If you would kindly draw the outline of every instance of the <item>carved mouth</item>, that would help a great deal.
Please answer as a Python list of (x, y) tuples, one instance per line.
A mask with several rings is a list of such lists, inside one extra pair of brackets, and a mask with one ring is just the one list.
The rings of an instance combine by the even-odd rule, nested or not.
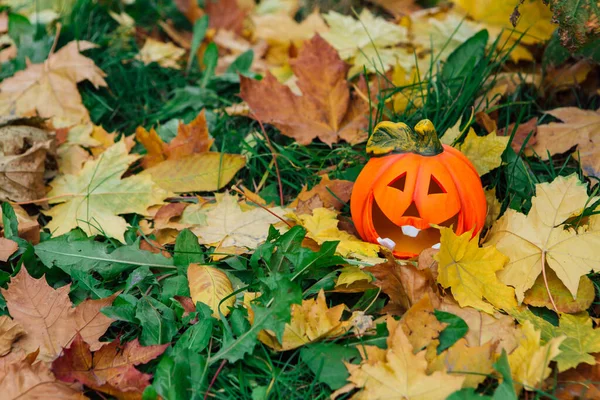
[[(423, 250), (430, 247), (437, 248), (440, 242), (440, 233), (438, 229), (434, 228), (418, 229), (410, 225), (398, 226), (385, 215), (374, 198), (373, 205), (372, 218), (375, 231), (380, 238), (387, 238), (394, 242), (395, 246), (393, 250), (398, 253), (405, 253), (418, 254)], [(458, 225), (458, 213), (452, 217), (437, 225), (449, 227)], [(388, 247), (385, 243), (390, 243), (384, 240), (384, 243), (379, 243)]]

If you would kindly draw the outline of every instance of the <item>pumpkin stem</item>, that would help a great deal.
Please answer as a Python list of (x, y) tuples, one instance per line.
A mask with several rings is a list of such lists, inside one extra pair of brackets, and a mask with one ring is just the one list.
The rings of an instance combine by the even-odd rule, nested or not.
[(396, 153), (403, 153), (410, 152), (426, 156), (433, 156), (443, 152), (443, 148), (433, 124), (430, 120), (424, 119), (415, 125), (414, 131), (407, 125), (401, 122), (395, 123), (388, 121), (380, 122), (374, 129), (373, 133), (369, 139), (366, 147), (367, 153), (375, 155), (381, 155), (393, 152)]

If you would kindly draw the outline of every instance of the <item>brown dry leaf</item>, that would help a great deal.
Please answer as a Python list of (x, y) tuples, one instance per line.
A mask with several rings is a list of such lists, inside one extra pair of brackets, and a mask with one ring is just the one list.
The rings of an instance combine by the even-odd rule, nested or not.
[(430, 270), (420, 270), (410, 263), (399, 263), (391, 254), (387, 254), (387, 261), (364, 269), (375, 277), (373, 284), (381, 288), (382, 291), (390, 297), (390, 300), (383, 311), (395, 315), (401, 315), (413, 305), (418, 302), (426, 295), (431, 299), (437, 299), (437, 286)]
[(52, 363), (52, 371), (59, 380), (68, 383), (78, 382), (98, 391), (104, 392), (121, 400), (128, 400), (141, 399), (143, 391), (150, 383), (151, 375), (140, 372), (135, 366), (141, 364), (145, 364), (159, 356), (165, 351), (169, 344), (149, 346), (141, 346), (137, 339), (122, 345), (119, 339), (104, 345), (98, 350), (92, 353), (89, 346), (78, 333), (69, 348), (65, 349), (62, 355)]
[(422, 7), (417, 4), (415, 0), (368, 0), (381, 7), (387, 11), (395, 17), (400, 17), (408, 15), (413, 12), (421, 9)]
[(140, 227), (145, 235), (154, 234), (157, 242), (161, 245), (174, 243), (177, 236), (181, 230), (191, 227), (192, 224), (183, 223), (179, 221), (186, 208), (191, 204), (188, 203), (169, 203), (160, 207), (152, 219), (152, 227), (150, 226), (150, 222), (146, 220), (140, 221)]
[(545, 307), (554, 311), (554, 307), (548, 295), (548, 288), (551, 293), (556, 306), (560, 313), (575, 313), (587, 310), (593, 302), (595, 295), (595, 288), (593, 282), (585, 275), (581, 276), (575, 300), (564, 284), (560, 280), (551, 268), (546, 271), (548, 287), (546, 287), (543, 276), (539, 275), (533, 285), (525, 294), (523, 303), (536, 307)]
[(296, 208), (296, 214), (311, 214), (313, 209), (322, 207), (329, 208), (333, 208), (339, 211), (349, 201), (354, 183), (350, 181), (337, 179), (331, 180), (327, 174), (321, 175), (321, 181), (310, 190), (308, 190), (306, 184), (302, 189), (295, 200), (288, 206), (291, 208)]
[(4, 12), (0, 13), (0, 34), (2, 34), (8, 32), (8, 14), (6, 11), (2, 11)]
[(231, 31), (239, 35), (243, 34), (244, 26), (244, 22), (249, 11), (241, 7), (237, 0), (206, 0), (205, 3), (204, 10), (209, 17), (209, 27), (218, 30), (222, 29)]
[(142, 48), (140, 50), (135, 59), (139, 60), (146, 65), (155, 62), (162, 67), (165, 68), (181, 69), (179, 62), (181, 58), (185, 53), (185, 50), (176, 46), (170, 42), (161, 42), (148, 37)]
[(190, 264), (187, 271), (187, 275), (190, 293), (193, 303), (201, 302), (209, 306), (212, 311), (215, 318), (219, 318), (221, 312), (225, 317), (229, 314), (230, 308), (234, 306), (236, 298), (233, 294), (233, 287), (231, 282), (225, 273), (217, 268), (208, 265)]
[(12, 363), (5, 367), (5, 372), (0, 379), (0, 391), (3, 399), (10, 400), (20, 399), (25, 400), (49, 399), (56, 400), (78, 400), (89, 399), (85, 395), (72, 387), (57, 380), (50, 370), (49, 366), (43, 362), (35, 362), (35, 353), (32, 355)]
[[(525, 143), (525, 140), (529, 137), (527, 141), (527, 147), (533, 146), (537, 141), (536, 137), (537, 135), (537, 124), (538, 118), (534, 117), (526, 122), (519, 124), (510, 144), (514, 151), (519, 154)], [(511, 123), (507, 128), (503, 128), (497, 131), (499, 136), (510, 136), (515, 129), (515, 123)]]
[(23, 118), (7, 116), (0, 118), (0, 201), (30, 201), (45, 197), (46, 192), (44, 180), (46, 173), (51, 173), (56, 153), (56, 147), (53, 137), (42, 128), (44, 123), (37, 118)]
[(568, 90), (583, 83), (589, 74), (593, 69), (594, 64), (587, 60), (583, 59), (573, 64), (569, 64), (559, 68), (549, 68), (544, 78), (544, 85), (545, 89), (554, 89), (555, 91)]
[(50, 361), (58, 357), (62, 351), (74, 338), (79, 333), (89, 343), (92, 349), (97, 350), (102, 345), (99, 339), (114, 320), (100, 313), (101, 308), (111, 305), (116, 295), (97, 300), (85, 300), (73, 309), (69, 296), (70, 284), (57, 289), (50, 288), (44, 277), (37, 279), (31, 277), (24, 266), (18, 274), (12, 278), (7, 289), (1, 289), (2, 294), (6, 300), (8, 310), (15, 321), (23, 326), (27, 334), (14, 344), (28, 353), (40, 349), (39, 358), (44, 361)]
[(538, 126), (537, 141), (533, 147), (534, 151), (544, 159), (548, 159), (548, 152), (552, 155), (566, 152), (576, 146), (576, 151), (573, 155), (576, 159), (578, 158), (585, 172), (589, 175), (596, 176), (600, 174), (600, 142), (600, 111), (585, 110), (574, 107), (564, 107), (545, 112), (562, 121)]
[(401, 326), (408, 338), (411, 345), (416, 352), (426, 348), (433, 339), (438, 339), (440, 332), (448, 325), (439, 321), (434, 314), (434, 306), (427, 293), (404, 314), (400, 322)]
[(558, 399), (563, 400), (590, 400), (600, 398), (600, 353), (595, 353), (596, 364), (592, 365), (585, 363), (581, 363), (575, 368), (559, 373), (557, 377), (550, 377), (547, 382), (552, 386), (556, 386), (555, 390), (551, 393)]
[(262, 60), (267, 50), (268, 46), (267, 42), (263, 40), (259, 40), (253, 43), (243, 37), (237, 36), (234, 32), (226, 30), (220, 30), (213, 36), (213, 41), (218, 47), (220, 52), (215, 73), (218, 75), (225, 73), (234, 61), (243, 53), (250, 50), (255, 54), (250, 69), (252, 71), (263, 73), (268, 70), (268, 65)]
[(198, 19), (202, 17), (205, 13), (199, 6), (197, 0), (174, 0), (175, 5), (179, 10), (190, 22), (194, 23)]
[(364, 141), (367, 136), (364, 130), (368, 124), (368, 103), (356, 96), (351, 96), (349, 86), (346, 80), (347, 66), (340, 58), (336, 50), (317, 34), (311, 41), (307, 42), (296, 59), (291, 62), (291, 67), (298, 79), (297, 83), (303, 96), (295, 96), (290, 88), (278, 82), (270, 72), (262, 81), (257, 81), (241, 76), (241, 96), (249, 105), (256, 119), (272, 124), (282, 131), (284, 135), (294, 138), (300, 144), (309, 144), (313, 139), (318, 138), (328, 145), (338, 142), (340, 138), (353, 144)]
[(25, 334), (25, 331), (21, 325), (13, 320), (9, 316), (3, 315), (5, 316), (0, 316), (0, 356), (4, 356), (10, 352), (13, 342), (21, 337)]
[(4, 80), (0, 85), (0, 113), (9, 114), (24, 115), (34, 110), (43, 118), (60, 117), (76, 122), (89, 121), (89, 114), (83, 103), (76, 84), (88, 79), (96, 88), (107, 86), (104, 77), (104, 72), (97, 67), (91, 59), (81, 55), (79, 52), (97, 47), (93, 43), (85, 41), (72, 41), (53, 54), (51, 54), (45, 62), (40, 64), (31, 64), (24, 70), (18, 72), (13, 76)]
[(260, 332), (258, 337), (260, 341), (269, 347), (277, 351), (285, 351), (297, 348), (307, 344), (327, 338), (333, 338), (342, 335), (352, 328), (352, 319), (345, 321), (341, 321), (342, 314), (345, 308), (345, 304), (340, 304), (334, 307), (328, 308), (324, 292), (321, 290), (316, 299), (304, 299), (301, 304), (293, 304), (291, 310), (291, 319), (289, 323), (286, 323), (281, 344), (277, 339), (274, 333), (269, 331), (264, 330)]
[(496, 188), (485, 190), (485, 194), (487, 206), (487, 213), (486, 217), (485, 226), (488, 227), (492, 226), (494, 222), (498, 219), (501, 211), (501, 204), (497, 198), (496, 193)]
[(14, 241), (3, 237), (0, 237), (0, 261), (3, 262), (7, 262), (11, 255), (15, 253), (18, 249), (19, 248), (18, 244)]

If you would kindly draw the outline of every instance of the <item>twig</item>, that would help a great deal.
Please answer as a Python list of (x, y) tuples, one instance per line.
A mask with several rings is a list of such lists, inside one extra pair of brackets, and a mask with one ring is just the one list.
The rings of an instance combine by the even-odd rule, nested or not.
[(558, 309), (551, 293), (548, 283), (545, 264), (546, 255), (545, 251), (542, 251), (541, 257), (542, 269), (542, 273), (545, 286), (551, 303), (556, 313), (559, 313)]
[(218, 369), (212, 379), (205, 393), (204, 400), (206, 400), (209, 395), (210, 390), (214, 384), (217, 378), (227, 361), (225, 358), (221, 363)]
[(268, 135), (265, 130), (261, 120), (256, 117), (254, 114), (253, 117), (259, 123), (262, 132), (265, 138), (274, 160), (274, 164), (275, 166), (278, 183), (280, 200), (280, 205), (283, 206), (284, 204), (284, 199), (283, 195), (282, 182), (277, 160), (277, 155)]

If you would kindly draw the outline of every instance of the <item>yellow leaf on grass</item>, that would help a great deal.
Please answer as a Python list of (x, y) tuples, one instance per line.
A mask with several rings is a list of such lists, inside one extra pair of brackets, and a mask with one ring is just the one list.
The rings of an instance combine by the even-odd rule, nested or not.
[(89, 235), (101, 234), (124, 242), (124, 234), (129, 224), (118, 214), (136, 213), (144, 215), (148, 207), (161, 203), (169, 194), (153, 183), (149, 176), (137, 175), (121, 178), (131, 163), (140, 157), (128, 154), (126, 142), (122, 140), (101, 154), (98, 159), (87, 161), (81, 170), (76, 174), (61, 175), (51, 182), (52, 189), (48, 194), (50, 204), (61, 203), (43, 213), (53, 218), (46, 226), (56, 237), (68, 232), (74, 228), (79, 227)]
[(298, 215), (291, 214), (290, 217), (295, 220), (307, 230), (307, 236), (313, 239), (319, 244), (329, 241), (340, 241), (335, 251), (344, 257), (351, 256), (361, 258), (367, 257), (372, 258), (378, 256), (379, 246), (371, 243), (367, 243), (346, 232), (338, 228), (337, 212), (324, 208), (317, 208), (313, 210), (313, 215)]
[(471, 128), (462, 144), (456, 146), (473, 164), (480, 176), (481, 176), (500, 166), (502, 159), (501, 157), (507, 146), (510, 139), (510, 136), (498, 136), (495, 132), (482, 136), (478, 136), (472, 128)]
[(327, 338), (331, 338), (339, 336), (348, 331), (352, 326), (351, 321), (340, 321), (346, 305), (340, 304), (331, 308), (327, 308), (327, 302), (323, 290), (321, 290), (316, 299), (307, 299), (302, 301), (302, 304), (293, 304), (291, 310), (291, 321), (286, 323), (281, 344), (277, 339), (275, 335), (269, 331), (261, 331), (258, 337), (261, 342), (277, 351), (285, 351), (297, 348), (301, 346)]
[[(262, 208), (253, 208), (244, 212), (238, 203), (237, 196), (226, 194), (217, 196), (217, 205), (206, 212), (206, 224), (192, 229), (198, 237), (201, 244), (213, 245), (221, 247), (240, 247), (254, 249), (266, 240), (270, 226), (282, 221), (280, 219)], [(273, 207), (268, 209), (276, 215), (283, 216), (285, 212), (281, 207)]]
[[(462, 307), (470, 306), (489, 313), (493, 314), (495, 310), (493, 306), (503, 309), (509, 309), (516, 306), (513, 289), (500, 282), (495, 274), (502, 270), (508, 258), (493, 247), (479, 248), (478, 243), (480, 237), (471, 238), (471, 233), (467, 232), (458, 236), (449, 228), (441, 227), (441, 245), (440, 252), (434, 256), (438, 263), (438, 281), (444, 288), (451, 288), (453, 296)], [(483, 301), (484, 298), (493, 305), (491, 305)]]
[(531, 288), (544, 268), (551, 268), (568, 289), (574, 299), (577, 294), (580, 277), (600, 268), (600, 231), (582, 227), (577, 230), (560, 225), (568, 218), (580, 214), (588, 202), (587, 185), (579, 181), (578, 175), (574, 174), (567, 177), (558, 177), (551, 183), (536, 184), (536, 195), (532, 200), (532, 207), (527, 216), (510, 209), (494, 224), (485, 245), (493, 245), (510, 259), (503, 270), (497, 274), (503, 283), (515, 287), (517, 299), (521, 302), (527, 289)]
[(166, 160), (142, 172), (139, 176), (149, 176), (157, 185), (166, 190), (178, 193), (184, 192), (215, 191), (224, 187), (246, 163), (246, 157), (236, 154), (229, 154), (213, 152), (206, 152), (191, 155), (182, 158)]
[(158, 41), (148, 37), (142, 48), (135, 58), (141, 61), (146, 65), (154, 62), (158, 63), (161, 67), (179, 69), (181, 68), (178, 62), (185, 53), (185, 50), (176, 46), (170, 42), (166, 43)]
[[(209, 306), (213, 312), (214, 318), (219, 318), (219, 310), (225, 317), (230, 311), (229, 307), (233, 307), (235, 300), (235, 296), (230, 296), (233, 292), (233, 288), (231, 282), (225, 273), (214, 267), (205, 265), (190, 264), (187, 273), (190, 295), (194, 304), (200, 302)], [(221, 303), (224, 298), (228, 299)]]
[(444, 371), (437, 371), (429, 375), (426, 373), (427, 363), (424, 350), (413, 355), (413, 349), (403, 329), (398, 329), (398, 322), (389, 317), (387, 321), (389, 334), (387, 341), (387, 350), (382, 350), (375, 346), (366, 345), (359, 348), (363, 359), (360, 365), (345, 363), (350, 375), (348, 379), (350, 383), (333, 393), (332, 398), (355, 389), (360, 389), (351, 399), (374, 400), (405, 399), (416, 400), (444, 400), (452, 393), (460, 389), (465, 378), (448, 374)]
[(336, 281), (336, 287), (339, 286), (344, 285), (348, 286), (356, 282), (362, 281), (371, 282), (373, 278), (372, 276), (365, 272), (361, 268), (354, 266), (346, 266), (340, 270), (341, 272)]
[(18, 72), (13, 76), (4, 80), (0, 85), (0, 114), (10, 114), (23, 115), (33, 111), (46, 118), (55, 117), (60, 117), (74, 122), (89, 121), (89, 114), (83, 103), (76, 84), (88, 79), (96, 88), (108, 85), (103, 78), (105, 74), (97, 67), (91, 59), (81, 55), (79, 52), (97, 47), (92, 43), (85, 41), (72, 41), (53, 54), (51, 54), (45, 62), (40, 64), (31, 64), (24, 70)]
[(454, 143), (461, 135), (461, 131), (460, 127), (462, 122), (462, 117), (460, 117), (456, 124), (447, 130), (440, 139), (442, 143), (450, 146), (454, 144)]
[(551, 371), (548, 364), (558, 356), (560, 352), (559, 347), (565, 337), (553, 338), (544, 345), (541, 345), (540, 334), (529, 321), (525, 321), (520, 327), (519, 332), (519, 346), (508, 357), (509, 364), (511, 368), (511, 372), (517, 391), (520, 391), (524, 386), (528, 388), (534, 388), (550, 375)]

